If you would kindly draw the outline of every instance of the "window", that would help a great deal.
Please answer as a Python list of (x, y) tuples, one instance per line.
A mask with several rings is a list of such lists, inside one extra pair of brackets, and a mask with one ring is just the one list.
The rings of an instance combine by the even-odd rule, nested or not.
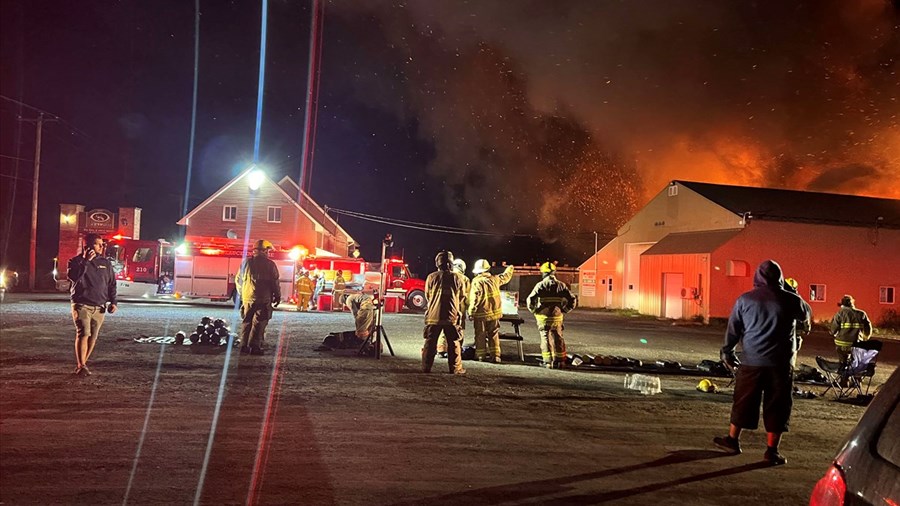
[(132, 259), (133, 262), (142, 263), (149, 261), (153, 255), (153, 251), (149, 248), (146, 247), (142, 248), (137, 248), (134, 253)]
[(668, 188), (668, 196), (672, 197), (673, 196), (677, 196), (678, 194), (678, 186), (674, 184), (671, 184)]
[(282, 215), (282, 207), (269, 206), (267, 209), (267, 221), (270, 223), (281, 223)]
[(826, 285), (822, 284), (810, 284), (810, 289), (809, 302), (822, 302), (826, 301)]
[(223, 206), (223, 215), (222, 217), (223, 221), (236, 221), (237, 206), (225, 205), (227, 206)]
[(883, 286), (879, 288), (879, 303), (886, 304), (894, 304), (895, 300), (894, 291), (894, 287), (890, 286)]

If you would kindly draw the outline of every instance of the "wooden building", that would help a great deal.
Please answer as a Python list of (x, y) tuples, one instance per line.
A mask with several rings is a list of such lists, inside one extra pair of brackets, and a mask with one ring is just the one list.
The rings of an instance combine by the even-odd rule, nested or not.
[(186, 226), (186, 240), (206, 241), (212, 238), (218, 241), (240, 243), (246, 240), (266, 239), (279, 249), (289, 250), (298, 246), (317, 256), (349, 256), (358, 245), (347, 232), (289, 178), (285, 177), (277, 184), (261, 171), (248, 169), (230, 181), (178, 221), (179, 225)]
[(680, 319), (728, 317), (736, 297), (752, 288), (753, 274), (761, 261), (772, 258), (781, 264), (786, 277), (798, 279), (800, 295), (812, 305), (814, 320), (830, 320), (843, 294), (851, 294), (877, 324), (887, 310), (897, 311), (896, 293), (900, 280), (900, 200), (882, 199), (845, 195), (673, 181), (621, 228), (616, 237), (580, 266), (580, 305), (588, 307), (633, 308), (644, 314)]

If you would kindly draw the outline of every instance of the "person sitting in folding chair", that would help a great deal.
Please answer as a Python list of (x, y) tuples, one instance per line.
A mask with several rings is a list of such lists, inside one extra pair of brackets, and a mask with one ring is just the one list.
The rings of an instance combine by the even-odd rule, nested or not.
[(837, 354), (842, 365), (848, 365), (852, 347), (859, 341), (865, 341), (870, 337), (874, 330), (866, 312), (855, 307), (855, 299), (850, 295), (844, 295), (839, 303), (840, 308), (833, 318), (830, 331), (833, 336)]
[[(832, 390), (837, 399), (843, 399), (855, 393), (860, 396), (868, 395), (874, 375), (877, 356), (881, 349), (883, 343), (878, 340), (868, 340), (855, 343), (850, 349), (847, 362), (843, 363), (829, 361), (821, 357), (816, 357), (817, 364), (824, 372), (829, 384), (828, 388), (823, 392), (823, 396)], [(864, 393), (862, 388), (864, 383), (866, 388)]]

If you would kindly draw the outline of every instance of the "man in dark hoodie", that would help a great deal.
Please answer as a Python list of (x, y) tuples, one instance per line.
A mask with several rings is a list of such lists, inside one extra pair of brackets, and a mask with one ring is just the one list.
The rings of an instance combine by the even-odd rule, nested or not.
[[(766, 260), (759, 265), (754, 277), (754, 289), (741, 295), (736, 301), (729, 319), (724, 346), (721, 351), (722, 360), (737, 373), (728, 436), (713, 438), (716, 445), (734, 454), (741, 454), (739, 439), (742, 429), (755, 430), (758, 426), (760, 403), (763, 402), (763, 416), (768, 446), (763, 459), (773, 465), (785, 465), (786, 459), (777, 451), (782, 434), (787, 431), (792, 407), (792, 372), (791, 359), (797, 348), (795, 327), (798, 322), (807, 328), (811, 319), (810, 310), (798, 295), (785, 290), (781, 266), (773, 260)], [(742, 349), (741, 360), (735, 355), (735, 347), (740, 341)]]
[(75, 375), (92, 375), (87, 363), (93, 351), (107, 310), (110, 314), (117, 312), (117, 288), (115, 276), (111, 263), (103, 254), (104, 243), (101, 237), (95, 234), (86, 234), (82, 253), (68, 261), (67, 276), (71, 283), (72, 316), (76, 328), (75, 349), (76, 362)]

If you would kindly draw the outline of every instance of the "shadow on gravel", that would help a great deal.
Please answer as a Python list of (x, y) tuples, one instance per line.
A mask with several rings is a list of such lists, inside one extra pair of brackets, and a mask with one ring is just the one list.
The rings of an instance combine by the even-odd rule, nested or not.
[[(726, 457), (730, 454), (712, 450), (678, 450), (658, 459), (648, 462), (565, 477), (470, 490), (408, 502), (395, 503), (395, 506), (427, 503), (431, 505), (446, 505), (467, 504), (468, 506), (500, 504), (518, 500), (536, 499), (545, 496), (554, 496), (568, 491), (567, 485), (651, 468)], [(596, 494), (547, 498), (541, 504), (596, 504), (693, 482), (740, 473), (768, 466), (764, 463), (760, 462), (726, 469), (623, 490), (607, 491)]]

